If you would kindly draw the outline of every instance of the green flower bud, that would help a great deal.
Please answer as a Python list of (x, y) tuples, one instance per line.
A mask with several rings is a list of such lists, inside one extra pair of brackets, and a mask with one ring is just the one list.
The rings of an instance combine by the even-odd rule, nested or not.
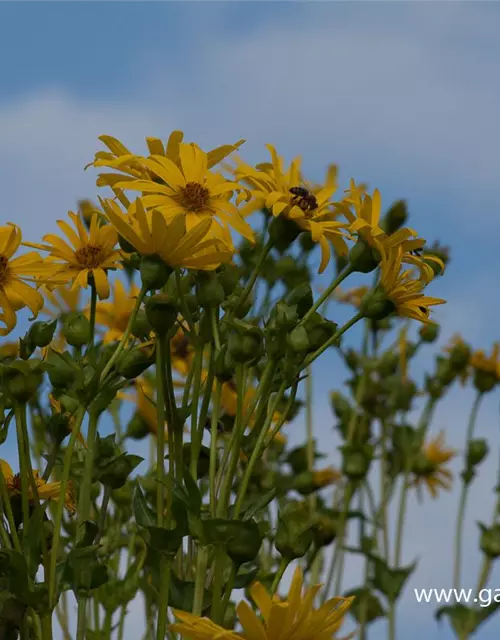
[(118, 360), (116, 364), (116, 369), (119, 375), (120, 375), (127, 379), (132, 379), (139, 376), (155, 362), (155, 350), (153, 349), (151, 353), (143, 347), (136, 347), (123, 354)]
[(275, 546), (277, 550), (285, 559), (290, 560), (302, 557), (306, 554), (313, 542), (313, 523), (310, 522), (310, 516), (307, 504), (293, 501), (285, 505), (279, 514), (279, 518), (275, 541)]
[(320, 512), (316, 517), (313, 532), (314, 541), (316, 548), (322, 548), (327, 546), (333, 542), (337, 535), (339, 527), (339, 518), (336, 512), (329, 510), (325, 510), (324, 512)]
[(36, 347), (40, 347), (42, 348), (48, 346), (52, 340), (57, 326), (57, 318), (52, 321), (48, 322), (37, 321), (32, 323), (29, 331), (27, 335), (28, 340)]
[(336, 270), (337, 274), (340, 274), (346, 268), (349, 263), (349, 258), (343, 255), (336, 255), (335, 258), (336, 266)]
[(444, 395), (445, 389), (443, 385), (437, 378), (426, 375), (425, 380), (425, 389), (431, 398), (435, 399), (439, 399)]
[(478, 369), (474, 370), (474, 385), (477, 391), (481, 393), (486, 393), (490, 391), (497, 385), (499, 381), (495, 373)]
[(211, 272), (201, 272), (197, 275), (196, 292), (196, 298), (198, 303), (201, 307), (206, 308), (222, 304), (226, 297), (225, 291), (221, 283), (219, 282), (216, 274)]
[(103, 484), (115, 489), (119, 489), (126, 483), (129, 476), (138, 464), (143, 461), (143, 458), (130, 454), (123, 454), (106, 466), (100, 475), (100, 479)]
[(477, 439), (469, 441), (467, 451), (467, 467), (471, 468), (476, 466), (480, 464), (488, 454), (489, 450), (488, 444), (485, 439)]
[[(210, 464), (210, 450), (207, 446), (202, 445), (198, 455), (197, 466), (197, 474), (198, 478), (203, 478), (208, 476)], [(184, 464), (189, 467), (190, 466), (192, 449), (192, 443), (188, 442), (183, 444), (183, 456)]]
[(356, 243), (349, 253), (349, 261), (356, 271), (362, 273), (369, 273), (375, 270), (379, 265), (381, 258), (379, 252), (368, 244), (363, 239), (359, 238)]
[(393, 302), (389, 299), (387, 297), (384, 291), (379, 287), (373, 291), (367, 294), (360, 303), (360, 312), (367, 318), (378, 320), (384, 319), (393, 314), (396, 308)]
[(416, 430), (409, 425), (401, 425), (394, 428), (392, 434), (392, 441), (395, 448), (396, 449), (406, 454), (418, 451), (420, 447), (420, 439)]
[(425, 324), (420, 327), (419, 334), (423, 342), (429, 343), (433, 343), (438, 339), (440, 329), (439, 325), (435, 324)]
[(215, 375), (218, 380), (223, 383), (232, 380), (234, 376), (235, 372), (235, 364), (233, 360), (227, 350), (227, 347), (224, 345), (221, 350), (218, 354), (215, 361)]
[(292, 450), (288, 455), (286, 460), (291, 466), (294, 474), (300, 474), (308, 469), (308, 455), (306, 446), (301, 446)]
[(342, 474), (351, 480), (355, 481), (363, 479), (369, 471), (373, 456), (373, 448), (369, 445), (360, 445), (353, 443), (343, 446), (341, 449), (343, 454)]
[(304, 326), (298, 326), (293, 329), (291, 333), (287, 335), (286, 341), (288, 345), (294, 353), (302, 353), (308, 351), (310, 347), (310, 344), (307, 332)]
[(360, 363), (360, 358), (356, 351), (351, 348), (350, 347), (344, 355), (344, 359), (346, 364), (350, 370), (356, 373), (359, 367)]
[(335, 322), (325, 319), (318, 313), (314, 313), (306, 322), (305, 326), (310, 345), (309, 349), (313, 352), (325, 344), (328, 340), (334, 336), (338, 326)]
[(230, 296), (224, 300), (221, 306), (227, 312), (232, 312), (236, 318), (244, 318), (248, 314), (252, 307), (253, 303), (253, 298), (250, 294), (245, 301), (241, 303), (241, 298), (244, 288), (238, 285)]
[(293, 243), (297, 238), (301, 232), (300, 227), (294, 222), (282, 216), (277, 216), (270, 221), (268, 228), (269, 236), (273, 241), (273, 245), (280, 253), (284, 253)]
[(263, 335), (260, 329), (256, 327), (252, 327), (242, 332), (232, 332), (229, 337), (228, 342), (228, 353), (235, 363), (248, 363), (257, 360), (262, 355), (263, 341)]
[(235, 289), (240, 283), (240, 270), (238, 266), (233, 264), (225, 264), (220, 267), (218, 271), (218, 280), (222, 287), (226, 296), (232, 294)]
[(28, 371), (25, 373), (11, 368), (8, 372), (4, 372), (4, 379), (5, 389), (11, 398), (21, 403), (25, 403), (26, 402), (35, 395), (42, 383), (43, 378), (41, 373), (34, 370)]
[(67, 314), (64, 320), (62, 328), (62, 333), (67, 343), (72, 346), (77, 347), (81, 347), (89, 343), (91, 334), (90, 322), (84, 314), (77, 312), (72, 312)]
[(165, 336), (172, 328), (177, 320), (178, 312), (177, 306), (173, 302), (166, 294), (157, 294), (148, 298), (145, 306), (147, 319), (150, 325), (159, 336)]
[(234, 534), (230, 536), (225, 547), (225, 551), (237, 566), (253, 561), (259, 553), (262, 543), (263, 537), (256, 522), (252, 520), (242, 522), (234, 521), (234, 524), (231, 522), (227, 523), (234, 528)]
[(400, 359), (398, 354), (392, 351), (386, 351), (378, 361), (378, 370), (381, 376), (389, 376), (394, 374), (398, 371)]
[(333, 410), (336, 416), (340, 419), (351, 415), (352, 409), (350, 404), (346, 397), (340, 393), (335, 391), (330, 393), (330, 399)]
[(449, 361), (452, 367), (456, 372), (460, 373), (465, 370), (468, 365), (470, 361), (472, 352), (469, 346), (465, 342), (459, 341), (453, 346), (450, 354)]
[(131, 331), (132, 335), (137, 338), (143, 340), (148, 338), (152, 330), (152, 328), (148, 320), (145, 310), (141, 309), (140, 308), (134, 320)]
[(158, 256), (143, 256), (140, 265), (140, 272), (142, 285), (149, 291), (161, 289), (166, 283), (173, 270)]
[(298, 322), (298, 317), (296, 305), (289, 305), (283, 301), (279, 301), (272, 310), (270, 316), (270, 326), (274, 329), (287, 332), (294, 328)]
[(488, 557), (494, 559), (500, 557), (500, 524), (497, 524), (489, 528), (479, 522), (479, 526), (481, 530), (480, 547), (483, 553)]
[(127, 426), (126, 437), (136, 440), (141, 440), (145, 438), (150, 432), (149, 426), (145, 420), (141, 416), (139, 412), (135, 412), (135, 413), (129, 422)]
[(435, 471), (435, 465), (430, 461), (428, 459), (423, 452), (420, 452), (415, 459), (412, 465), (412, 469), (413, 473), (417, 476), (427, 476), (431, 474)]
[(457, 367), (453, 365), (451, 359), (447, 359), (441, 356), (436, 356), (436, 378), (442, 385), (447, 386), (452, 383), (455, 379), (458, 371)]
[(391, 235), (404, 226), (408, 218), (408, 211), (406, 202), (403, 200), (398, 200), (389, 209), (382, 220), (380, 225), (387, 235)]
[(311, 287), (309, 283), (302, 283), (293, 289), (286, 297), (286, 303), (290, 306), (296, 306), (297, 313), (300, 319), (310, 310), (314, 303), (314, 301)]
[(59, 413), (51, 416), (48, 422), (48, 431), (52, 439), (56, 444), (60, 444), (68, 435), (70, 430), (69, 417), (61, 413)]

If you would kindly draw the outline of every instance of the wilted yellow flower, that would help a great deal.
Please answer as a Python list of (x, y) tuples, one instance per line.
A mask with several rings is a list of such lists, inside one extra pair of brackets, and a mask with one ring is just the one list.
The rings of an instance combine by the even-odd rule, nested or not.
[(68, 238), (70, 244), (53, 234), (48, 234), (43, 237), (44, 244), (24, 243), (27, 245), (50, 252), (48, 262), (52, 265), (53, 271), (52, 280), (61, 279), (72, 282), (72, 290), (86, 287), (90, 284), (89, 277), (93, 278), (99, 299), (106, 299), (109, 295), (109, 285), (107, 273), (107, 269), (122, 269), (120, 251), (115, 249), (118, 239), (116, 231), (112, 225), (100, 225), (98, 213), (94, 213), (91, 219), (89, 232), (88, 233), (81, 216), (69, 211), (69, 215), (77, 231), (64, 221), (58, 221), (58, 225)]
[[(53, 482), (47, 482), (42, 479), (37, 470), (33, 470), (33, 472), (38, 494), (39, 500), (58, 500), (61, 492), (61, 484), (59, 481)], [(19, 474), (14, 474), (9, 464), (4, 460), (0, 460), (0, 468), (6, 482), (8, 492), (11, 497), (21, 495), (21, 482)], [(75, 497), (73, 487), (70, 480), (66, 493), (65, 500), (66, 509), (72, 514), (75, 514), (76, 508)], [(30, 484), (29, 491), (29, 498), (30, 502), (35, 502), (35, 497)]]
[(417, 487), (417, 491), (421, 494), (421, 487), (425, 485), (430, 494), (434, 498), (437, 496), (439, 487), (447, 490), (451, 489), (453, 475), (451, 471), (443, 466), (456, 456), (455, 450), (445, 448), (444, 443), (444, 433), (440, 432), (435, 438), (431, 440), (423, 447), (421, 456), (417, 461), (413, 468), (414, 476), (413, 485)]
[(259, 165), (255, 168), (238, 160), (234, 173), (237, 179), (248, 185), (252, 200), (240, 210), (245, 216), (258, 209), (267, 208), (275, 216), (281, 215), (295, 222), (302, 230), (310, 232), (312, 240), (320, 244), (322, 255), (319, 272), (324, 271), (331, 257), (330, 243), (332, 243), (338, 255), (347, 255), (348, 248), (344, 238), (347, 234), (343, 230), (348, 224), (337, 220), (332, 208), (331, 198), (337, 188), (336, 179), (337, 169), (333, 164), (329, 168), (325, 185), (319, 188), (310, 187), (304, 183), (300, 170), (301, 159), (295, 157), (287, 171), (283, 167), (283, 159), (278, 156), (274, 147), (266, 145), (272, 156), (272, 164)]
[(236, 610), (243, 632), (238, 633), (222, 628), (206, 618), (201, 618), (190, 613), (174, 610), (175, 617), (180, 621), (170, 626), (171, 630), (191, 640), (331, 640), (341, 627), (345, 616), (354, 599), (336, 597), (327, 601), (318, 609), (314, 609), (314, 599), (321, 586), (320, 584), (309, 587), (302, 596), (303, 580), (302, 570), (298, 566), (295, 571), (287, 598), (282, 601), (273, 598), (258, 581), (250, 587), (250, 595), (260, 611), (263, 620), (255, 613), (248, 603), (243, 601), (238, 604)]
[(139, 294), (139, 288), (132, 284), (127, 292), (121, 280), (116, 280), (113, 285), (112, 300), (104, 302), (99, 302), (96, 307), (96, 325), (106, 327), (102, 342), (106, 343), (120, 340), (128, 325), (130, 317), (136, 304), (136, 299)]
[(409, 270), (401, 271), (403, 252), (402, 247), (396, 247), (383, 257), (381, 265), (380, 285), (388, 300), (393, 304), (398, 315), (414, 319), (426, 323), (430, 322), (429, 318), (430, 312), (429, 307), (446, 303), (446, 300), (423, 295), (426, 282), (418, 279), (413, 279)]
[(33, 314), (37, 316), (43, 306), (43, 296), (26, 282), (34, 283), (38, 279), (47, 274), (47, 268), (39, 253), (32, 252), (13, 258), (22, 242), (22, 234), (19, 227), (9, 223), (9, 225), (0, 227), (0, 323), (4, 324), (5, 328), (0, 327), (0, 335), (4, 336), (11, 332), (17, 324), (16, 311), (25, 306), (29, 307)]
[(169, 222), (157, 211), (145, 211), (141, 201), (137, 201), (134, 215), (124, 214), (115, 202), (108, 200), (103, 202), (103, 207), (110, 221), (119, 234), (143, 256), (156, 256), (162, 259), (169, 266), (175, 268), (179, 267), (206, 270), (212, 270), (218, 267), (221, 263), (229, 261), (232, 257), (232, 253), (227, 246), (215, 239), (207, 237), (212, 221), (206, 218), (187, 231), (185, 216), (179, 214)]

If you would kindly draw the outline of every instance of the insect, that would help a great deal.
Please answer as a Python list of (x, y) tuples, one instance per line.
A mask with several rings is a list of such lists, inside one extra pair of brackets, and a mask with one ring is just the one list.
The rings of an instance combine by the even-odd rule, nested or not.
[(410, 255), (416, 256), (417, 257), (421, 257), (423, 254), (423, 247), (422, 247), (412, 250), (409, 251)]
[(289, 190), (292, 195), (292, 204), (297, 206), (305, 212), (310, 212), (317, 208), (318, 204), (316, 198), (307, 188), (303, 187), (293, 187), (289, 189)]

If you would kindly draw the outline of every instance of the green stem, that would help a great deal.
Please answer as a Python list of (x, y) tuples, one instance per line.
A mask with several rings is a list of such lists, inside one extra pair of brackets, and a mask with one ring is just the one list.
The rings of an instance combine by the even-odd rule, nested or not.
[[(453, 585), (455, 589), (459, 589), (460, 585), (462, 541), (464, 520), (465, 516), (466, 504), (470, 483), (467, 479), (463, 478), (457, 516), (456, 532), (455, 537), (455, 555), (454, 570)], [(466, 435), (465, 448), (465, 469), (467, 466), (467, 448), (468, 444), (473, 437), (479, 409), (483, 394), (479, 391), (472, 406)]]
[(132, 312), (127, 326), (119, 343), (110, 359), (101, 374), (100, 379), (101, 384), (105, 379), (123, 350), (131, 334), (131, 331), (141, 304), (148, 290), (143, 286), (138, 294), (134, 308)]
[(272, 597), (276, 592), (282, 577), (291, 561), (283, 557), (282, 556), (278, 570), (274, 578), (271, 588), (270, 593)]
[[(165, 452), (165, 389), (163, 384), (164, 378), (163, 372), (165, 365), (164, 359), (165, 349), (165, 337), (157, 335), (156, 363), (156, 374), (157, 396), (156, 408), (157, 414), (156, 454), (157, 504), (156, 503), (157, 518), (157, 526), (162, 528), (165, 506), (165, 468), (164, 464)], [(167, 427), (170, 429), (170, 422)]]
[[(260, 270), (271, 250), (273, 246), (273, 240), (269, 239), (263, 247), (260, 255), (254, 270), (249, 279), (241, 295), (239, 302), (239, 306), (243, 305), (246, 301), (252, 290), (260, 272)], [(234, 311), (228, 313), (228, 320), (234, 313)]]
[[(28, 464), (26, 458), (26, 449), (24, 441), (24, 436), (22, 426), (21, 414), (22, 410), (20, 406), (16, 402), (15, 410), (17, 439), (18, 443), (18, 454), (20, 474), (22, 499), (23, 529), (23, 539), (27, 536), (29, 525), (30, 512), (29, 511), (29, 489)], [(35, 495), (33, 495), (33, 499), (35, 499)]]
[(218, 425), (220, 406), (221, 391), (222, 385), (219, 379), (217, 379), (216, 384), (213, 402), (211, 418), (211, 430), (210, 453), (209, 479), (210, 495), (210, 512), (212, 517), (214, 518), (216, 513), (216, 477), (218, 456), (217, 455)]
[[(202, 344), (196, 344), (194, 364), (194, 379), (193, 392), (191, 402), (191, 443), (190, 466), (190, 472), (193, 479), (197, 480), (197, 465), (199, 453), (199, 448), (201, 448), (201, 442), (203, 435), (204, 425), (198, 425), (198, 414), (201, 385), (201, 381), (203, 358), (203, 348)], [(201, 431), (201, 438), (198, 433), (198, 427)]]
[(168, 614), (168, 606), (171, 574), (172, 558), (168, 557), (162, 556), (160, 561), (161, 567), (160, 575), (161, 575), (160, 591), (159, 596), (158, 614), (156, 640), (164, 640), (167, 632)]
[(204, 593), (207, 570), (209, 556), (207, 548), (199, 545), (198, 550), (196, 568), (194, 594), (192, 613), (197, 616), (201, 616), (202, 610)]
[(61, 528), (65, 503), (66, 494), (68, 486), (73, 452), (82, 424), (85, 414), (85, 407), (80, 407), (75, 419), (75, 423), (71, 432), (70, 439), (64, 457), (62, 476), (60, 482), (60, 495), (57, 503), (57, 507), (55, 516), (53, 542), (51, 550), (49, 580), (49, 606), (53, 608), (56, 604), (56, 568), (61, 532)]
[(222, 547), (216, 548), (215, 563), (215, 569), (212, 587), (212, 597), (210, 617), (215, 623), (220, 624), (222, 615), (222, 598), (224, 579), (224, 568), (227, 557)]
[(96, 310), (97, 302), (97, 292), (94, 280), (91, 277), (91, 289), (90, 312), (89, 320), (90, 324), (90, 336), (88, 346), (88, 350), (93, 346), (95, 333)]
[(346, 267), (333, 281), (327, 288), (305, 315), (304, 315), (299, 324), (305, 324), (310, 317), (317, 311), (326, 300), (330, 297), (332, 293), (348, 276), (354, 272), (354, 268), (352, 264), (349, 263)]

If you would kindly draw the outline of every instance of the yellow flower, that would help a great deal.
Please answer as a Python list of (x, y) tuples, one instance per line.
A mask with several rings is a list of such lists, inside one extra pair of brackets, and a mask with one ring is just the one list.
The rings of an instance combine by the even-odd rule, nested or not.
[(5, 342), (0, 345), (0, 362), (3, 360), (12, 358), (13, 359), (17, 358), (19, 354), (19, 342)]
[(398, 315), (414, 319), (429, 324), (430, 306), (444, 304), (446, 300), (423, 295), (423, 290), (426, 284), (424, 280), (412, 279), (410, 270), (400, 271), (402, 265), (403, 251), (401, 247), (395, 247), (386, 256), (382, 256), (380, 281), (380, 285), (387, 299), (393, 304)]
[(303, 580), (302, 570), (297, 566), (287, 598), (283, 601), (275, 600), (259, 582), (254, 583), (250, 589), (250, 593), (262, 616), (262, 620), (245, 601), (240, 602), (237, 607), (237, 614), (244, 632), (238, 633), (226, 630), (206, 618), (201, 618), (190, 613), (174, 610), (174, 614), (179, 621), (169, 627), (174, 631), (191, 640), (331, 640), (341, 626), (344, 618), (354, 599), (336, 597), (327, 601), (318, 609), (314, 609), (314, 598), (322, 585), (311, 586), (302, 596)]
[(112, 301), (99, 302), (96, 307), (96, 324), (107, 328), (102, 339), (104, 343), (116, 341), (121, 339), (128, 325), (129, 320), (136, 303), (136, 299), (139, 294), (139, 289), (133, 284), (128, 292), (121, 281), (116, 280), (113, 287)]
[(108, 200), (103, 202), (103, 207), (110, 221), (121, 236), (143, 256), (156, 256), (162, 259), (169, 266), (175, 268), (189, 268), (205, 270), (212, 270), (218, 267), (221, 263), (229, 261), (232, 257), (232, 253), (226, 245), (215, 239), (207, 237), (212, 221), (206, 218), (187, 231), (185, 217), (179, 214), (168, 223), (159, 211), (145, 211), (141, 201), (137, 201), (134, 215), (124, 214), (115, 202)]
[(335, 483), (340, 480), (342, 476), (340, 472), (336, 469), (332, 467), (329, 467), (321, 470), (317, 470), (312, 472), (313, 480), (314, 485), (318, 488), (322, 488)]
[(278, 156), (274, 147), (266, 145), (272, 156), (272, 164), (259, 165), (254, 168), (240, 161), (234, 172), (236, 178), (249, 186), (252, 200), (240, 210), (245, 216), (258, 209), (267, 208), (275, 217), (280, 215), (294, 221), (304, 231), (310, 232), (312, 240), (320, 245), (322, 254), (319, 273), (324, 271), (331, 257), (330, 243), (333, 245), (338, 255), (347, 255), (348, 248), (344, 238), (347, 234), (342, 229), (347, 227), (346, 223), (338, 221), (333, 210), (331, 198), (337, 187), (336, 179), (337, 169), (333, 164), (329, 168), (325, 185), (320, 187), (311, 187), (303, 181), (300, 171), (301, 158), (295, 158), (287, 171), (283, 167), (283, 159)]
[(68, 238), (70, 244), (54, 234), (48, 234), (43, 237), (44, 244), (24, 243), (27, 245), (50, 252), (49, 261), (53, 268), (53, 274), (50, 280), (63, 279), (72, 282), (71, 290), (88, 287), (89, 277), (93, 278), (97, 293), (100, 299), (108, 298), (110, 290), (107, 273), (107, 269), (121, 269), (121, 253), (115, 249), (118, 238), (116, 231), (112, 225), (99, 225), (99, 215), (96, 211), (92, 216), (88, 233), (81, 216), (72, 212), (68, 213), (78, 233), (65, 221), (58, 220), (58, 225)]
[(22, 234), (19, 227), (9, 223), (9, 225), (0, 227), (0, 323), (4, 324), (5, 328), (0, 327), (0, 335), (5, 336), (13, 330), (17, 322), (16, 311), (25, 306), (29, 307), (33, 314), (37, 316), (43, 306), (43, 297), (39, 292), (27, 284), (27, 282), (33, 283), (47, 272), (47, 268), (39, 253), (32, 252), (13, 258), (22, 242)]
[(457, 455), (455, 451), (444, 447), (444, 433), (440, 432), (438, 436), (431, 440), (423, 447), (421, 457), (417, 462), (413, 469), (415, 476), (413, 483), (420, 495), (422, 486), (425, 485), (430, 494), (434, 498), (437, 496), (439, 487), (447, 490), (451, 489), (453, 474), (449, 469), (442, 467)]
[(194, 357), (194, 350), (189, 340), (182, 330), (179, 328), (175, 335), (170, 342), (172, 365), (173, 369), (183, 376), (187, 376), (191, 368)]
[[(53, 482), (47, 482), (42, 479), (37, 470), (33, 470), (34, 477), (38, 495), (40, 500), (58, 500), (61, 492), (61, 484), (59, 481)], [(0, 468), (6, 482), (8, 492), (11, 497), (21, 495), (21, 482), (19, 474), (14, 474), (9, 464), (5, 460), (0, 460)], [(70, 480), (66, 493), (65, 500), (66, 509), (73, 515), (76, 510), (75, 497), (73, 487)], [(29, 492), (29, 499), (32, 503), (36, 500), (30, 485)]]
[(421, 278), (428, 282), (434, 278), (434, 271), (428, 262), (435, 262), (444, 272), (444, 264), (439, 257), (432, 255), (424, 255), (422, 251), (426, 240), (417, 237), (417, 233), (413, 229), (404, 227), (389, 235), (384, 232), (380, 225), (381, 217), (381, 196), (379, 190), (375, 189), (372, 196), (368, 195), (364, 186), (357, 186), (352, 179), (347, 198), (334, 205), (350, 222), (349, 231), (358, 235), (382, 254), (385, 254), (398, 247), (402, 248), (402, 262), (417, 267), (420, 273)]
[[(140, 380), (136, 380), (133, 387), (133, 394), (121, 391), (117, 394), (119, 398), (133, 402), (136, 406), (137, 412), (144, 421), (152, 434), (156, 435), (158, 431), (157, 411), (153, 388), (150, 382), (143, 378)], [(165, 433), (167, 433), (167, 426), (165, 422)]]
[(483, 350), (474, 351), (470, 360), (470, 364), (473, 369), (493, 376), (500, 380), (500, 361), (499, 357), (500, 351), (500, 343), (494, 343), (491, 355), (487, 357)]

